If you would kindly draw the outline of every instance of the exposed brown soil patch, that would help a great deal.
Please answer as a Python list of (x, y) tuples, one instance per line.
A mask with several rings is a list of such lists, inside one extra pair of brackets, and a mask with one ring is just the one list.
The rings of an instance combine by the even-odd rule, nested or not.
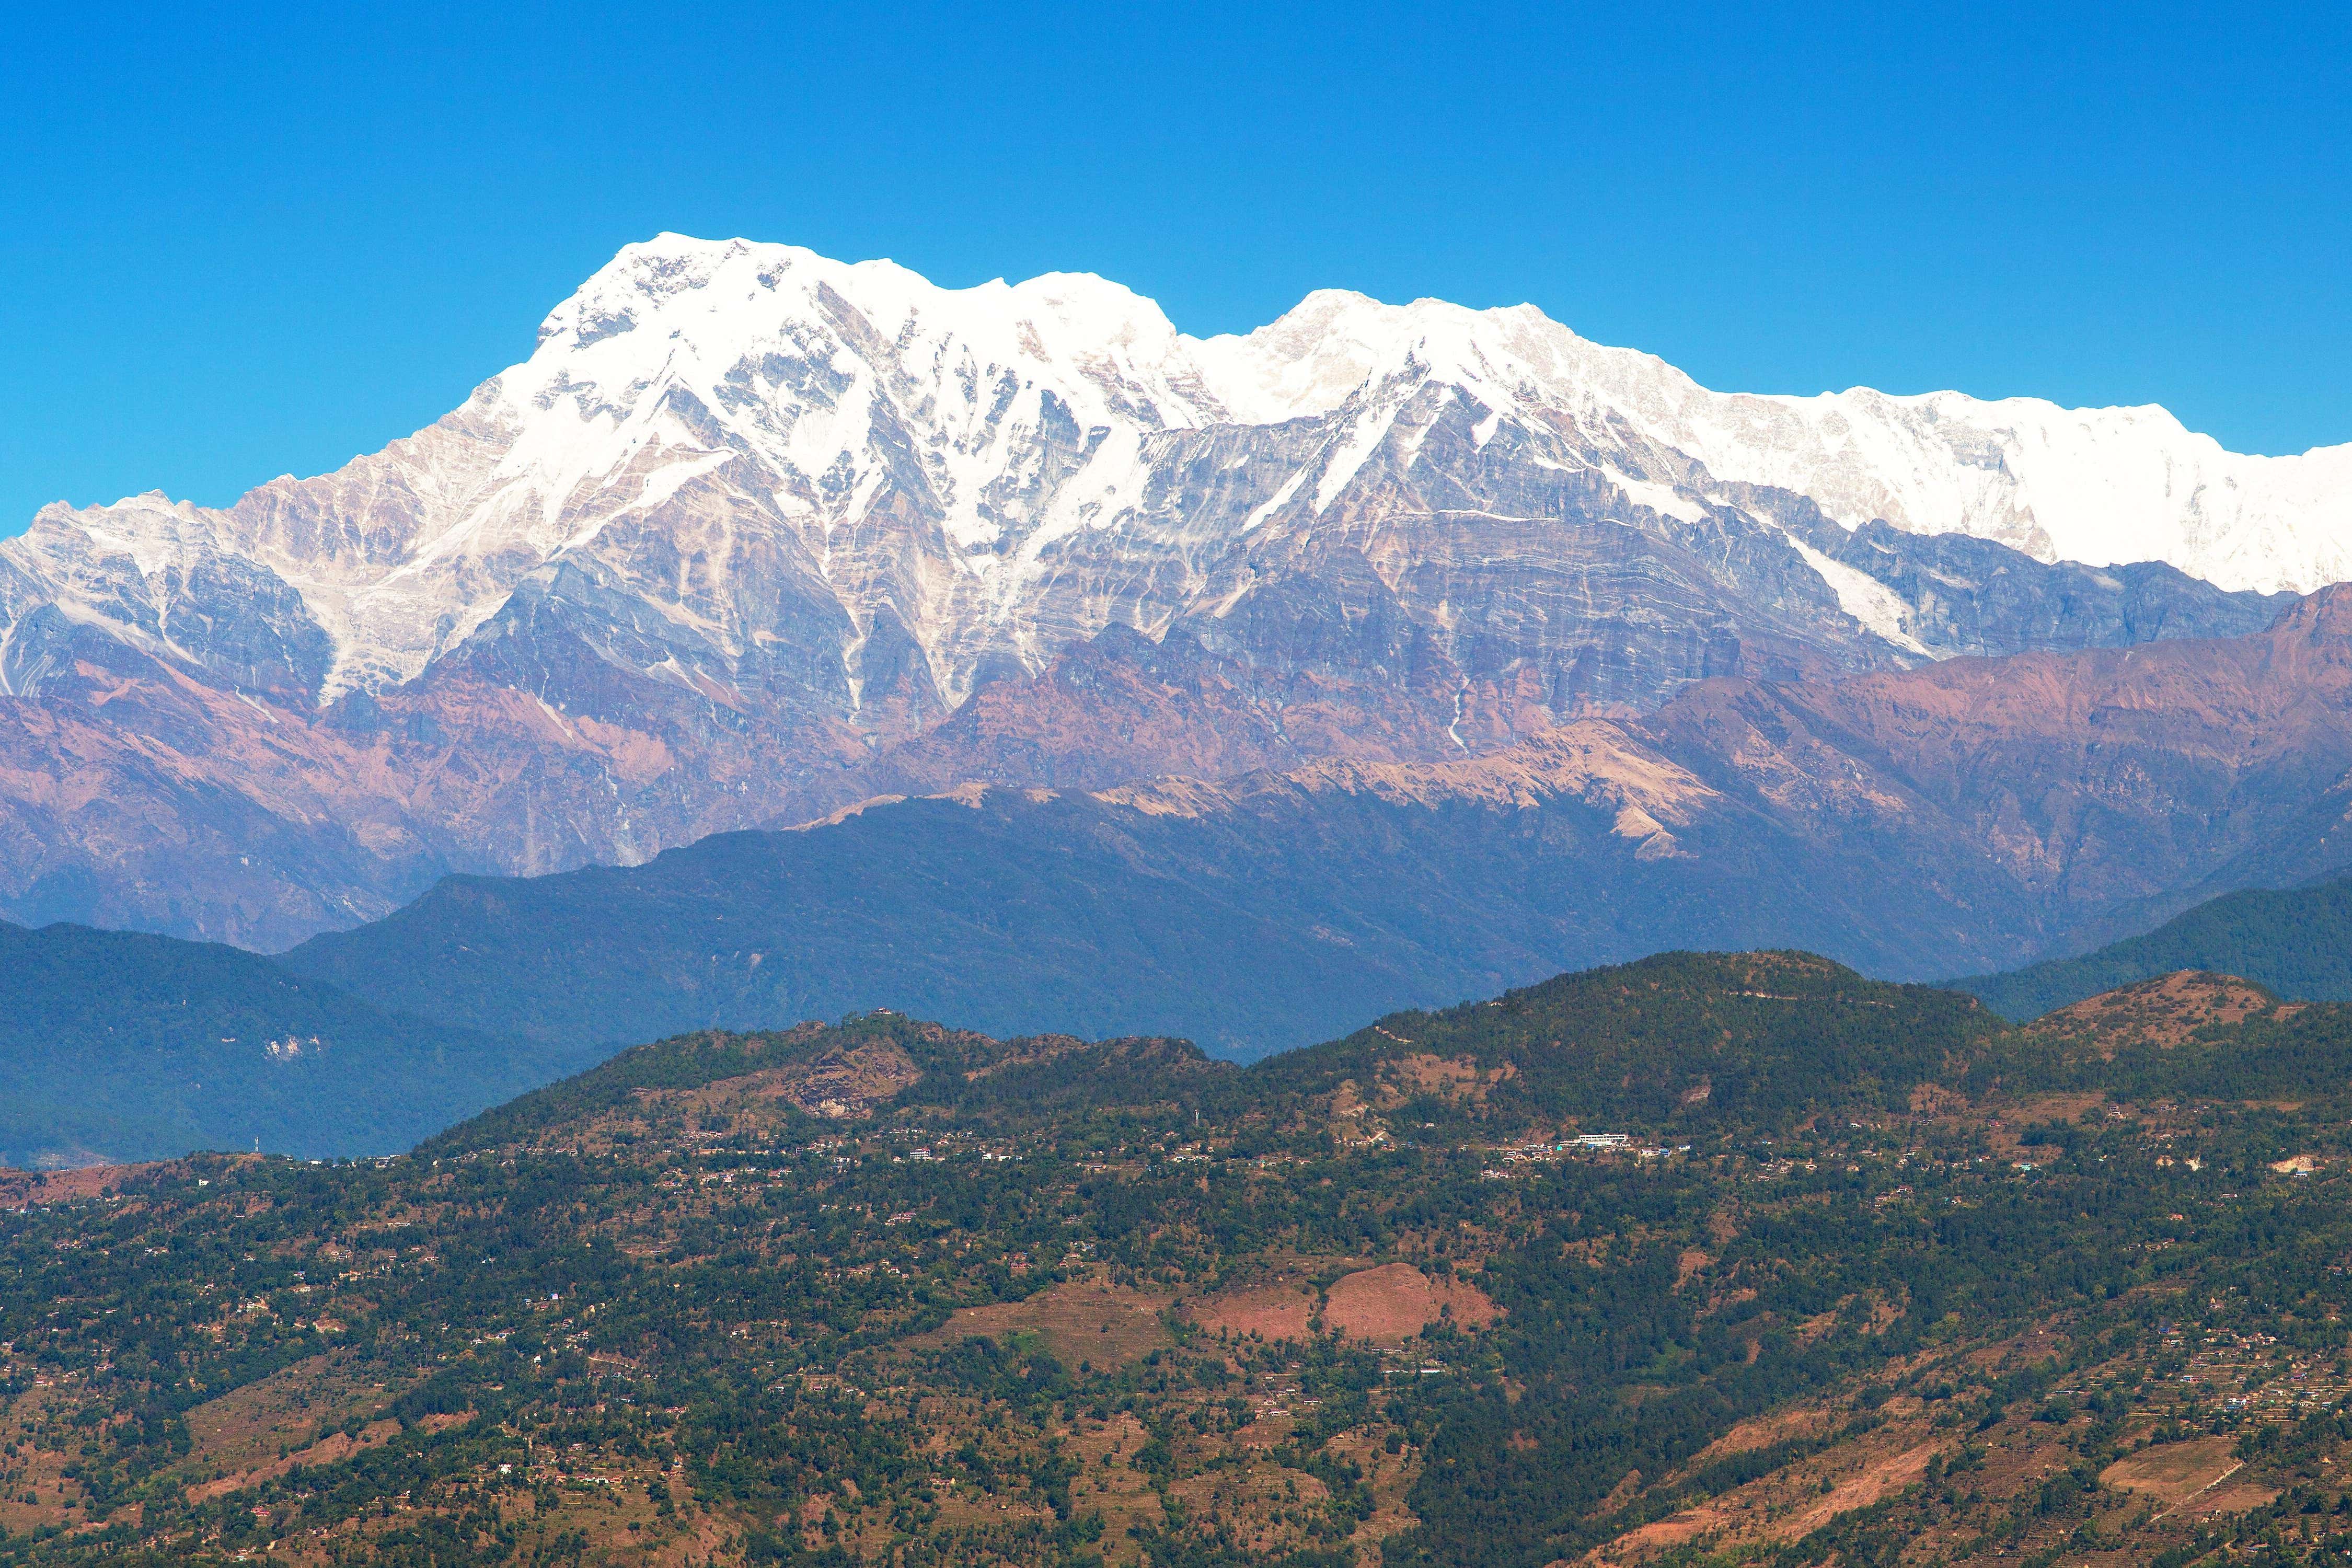
[(905, 1051), (894, 1043), (877, 1042), (850, 1049), (832, 1048), (805, 1065), (769, 1069), (715, 1083), (700, 1094), (704, 1098), (746, 1093), (759, 1098), (785, 1100), (810, 1115), (842, 1118), (867, 1115), (876, 1103), (892, 1097), (915, 1082), (921, 1073)]
[(1627, 1503), (1640, 1492), (1643, 1480), (1642, 1473), (1638, 1469), (1628, 1471), (1601, 1500), (1595, 1510), (1604, 1514)]
[(1192, 1319), (1211, 1333), (1224, 1332), (1242, 1339), (1255, 1335), (1269, 1342), (1281, 1340), (1304, 1341), (1310, 1339), (1317, 1301), (1312, 1286), (1302, 1280), (1286, 1280), (1202, 1298), (1189, 1306)]
[(1323, 1315), (1326, 1330), (1376, 1342), (1396, 1342), (1419, 1333), (1423, 1328), (1448, 1319), (1465, 1327), (1485, 1326), (1497, 1315), (1492, 1302), (1474, 1287), (1455, 1279), (1432, 1280), (1411, 1264), (1398, 1262), (1348, 1275), (1330, 1286)]
[(2194, 1500), (2184, 1511), (2189, 1515), (2201, 1516), (2240, 1513), (2265, 1506), (2278, 1498), (2280, 1489), (2247, 1481), (2229, 1480)]
[(1938, 1117), (1961, 1114), (1970, 1107), (1966, 1095), (1938, 1085), (1924, 1084), (1912, 1089), (1908, 1098), (1908, 1109), (1916, 1114)]
[(1701, 1468), (1724, 1458), (1799, 1437), (1811, 1436), (1827, 1429), (1832, 1421), (1828, 1413), (1817, 1407), (1799, 1407), (1740, 1422), (1690, 1459), (1683, 1467), (1685, 1470)]
[(205, 1500), (288, 1474), (296, 1467), (330, 1464), (366, 1448), (380, 1446), (401, 1430), (396, 1421), (383, 1421), (370, 1425), (354, 1437), (338, 1431), (286, 1457), (245, 1470), (233, 1472), (188, 1489), (187, 1495), (192, 1501)]
[(1075, 1370), (1082, 1361), (1098, 1368), (1114, 1367), (1174, 1343), (1174, 1338), (1160, 1316), (1173, 1298), (1096, 1280), (1066, 1281), (1023, 1301), (958, 1310), (947, 1325), (914, 1343), (952, 1344), (970, 1335), (1000, 1338), (1011, 1334), (1036, 1334), (1049, 1352)]
[(396, 1391), (376, 1383), (366, 1365), (352, 1356), (330, 1353), (310, 1357), (187, 1411), (184, 1420), (193, 1446), (185, 1468), (222, 1474), (252, 1471), (278, 1458), (280, 1449), (308, 1446), (325, 1429), (337, 1427), (354, 1418), (373, 1421)]
[(1781, 1519), (1767, 1534), (1767, 1538), (1785, 1542), (1798, 1539), (1839, 1515), (1874, 1504), (1885, 1497), (1923, 1478), (1929, 1459), (1948, 1446), (1940, 1440), (1922, 1444), (1892, 1455), (1874, 1456), (1860, 1473), (1842, 1480), (1812, 1505)]
[(2004, 1340), (1990, 1342), (1969, 1352), (1963, 1359), (1971, 1367), (1986, 1369), (2021, 1364), (2033, 1364), (2060, 1353), (2064, 1342), (2044, 1325), (2030, 1329)]
[(184, 1169), (179, 1161), (125, 1163), (95, 1163), (37, 1172), (0, 1167), (0, 1207), (17, 1207), (93, 1199), (113, 1194), (131, 1183)]
[(2207, 1436), (2149, 1447), (2113, 1462), (2098, 1477), (2103, 1484), (2149, 1495), (2168, 1507), (2179, 1505), (2214, 1485), (2236, 1468), (2231, 1438)]
[(1306, 1341), (1318, 1330), (1376, 1343), (1398, 1343), (1439, 1322), (1449, 1321), (1466, 1328), (1485, 1327), (1499, 1314), (1494, 1305), (1478, 1289), (1458, 1279), (1433, 1279), (1410, 1264), (1398, 1262), (1353, 1272), (1335, 1281), (1319, 1300), (1310, 1282), (1296, 1277), (1196, 1300), (1184, 1309), (1191, 1319), (1209, 1332), (1275, 1340)]
[(1008, 1051), (997, 1059), (965, 1073), (967, 1081), (974, 1081), (1012, 1069), (1045, 1064), (1074, 1052), (1088, 1049), (1088, 1043), (1076, 1037), (1062, 1035), (1042, 1035), (1018, 1042), (1020, 1048)]
[[(1633, 1530), (1588, 1554), (1584, 1561), (1594, 1563), (1631, 1563), (1704, 1537), (1721, 1536), (1745, 1541), (1784, 1542), (1801, 1538), (1839, 1515), (1870, 1506), (1921, 1479), (1930, 1458), (1948, 1446), (1940, 1440), (1867, 1454), (1859, 1468), (1837, 1478), (1828, 1491), (1816, 1493), (1801, 1507), (1759, 1519), (1753, 1508), (1755, 1488), (1742, 1489)], [(1633, 1494), (1622, 1486), (1613, 1505), (1631, 1501)], [(1755, 1433), (1757, 1446), (1778, 1438)]]
[(2020, 1157), (2038, 1161), (2046, 1159), (2048, 1153), (2035, 1154), (2019, 1140), (2028, 1128), (2042, 1124), (2079, 1122), (2085, 1114), (2097, 1111), (2107, 1102), (2103, 1093), (2063, 1093), (2036, 1096), (2000, 1107), (1998, 1119), (1986, 1125), (1983, 1130), (1988, 1143), (1997, 1157), (2004, 1160)]
[(2131, 1045), (2179, 1046), (2207, 1026), (2235, 1025), (2251, 1016), (2266, 1013), (2283, 1018), (2301, 1010), (2300, 1005), (2284, 1004), (2265, 989), (2235, 976), (2198, 971), (2181, 971), (2087, 998), (2039, 1019), (2029, 1027), (2037, 1036), (2058, 1038), (2108, 1058)]
[(1473, 1058), (1462, 1057), (1444, 1058), (1424, 1051), (1413, 1051), (1388, 1060), (1381, 1066), (1381, 1109), (1393, 1109), (1412, 1099), (1426, 1095), (1454, 1103), (1483, 1104), (1492, 1088), (1516, 1076), (1516, 1068), (1508, 1063), (1491, 1068), (1482, 1068)]

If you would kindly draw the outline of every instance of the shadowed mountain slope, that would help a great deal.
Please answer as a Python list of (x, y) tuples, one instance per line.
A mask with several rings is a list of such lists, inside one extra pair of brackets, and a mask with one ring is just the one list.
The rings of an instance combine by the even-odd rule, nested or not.
[(259, 1149), (307, 1156), (398, 1152), (455, 1119), (593, 1058), (592, 1054), (480, 1034), (390, 1012), (236, 948), (58, 924), (34, 931), (0, 922), (0, 1164), (52, 1165), (173, 1157), (193, 1149)]
[[(1442, 1005), (1551, 973), (1676, 948), (1806, 947), (1879, 974), (1920, 979), (2025, 960), (2087, 932), (2145, 922), (2232, 883), (2310, 877), (2343, 864), (2352, 758), (2352, 593), (2334, 588), (2298, 603), (2265, 632), (2245, 637), (1944, 663), (1830, 683), (1706, 680), (1648, 720), (1580, 720), (1481, 755), (1416, 765), (1327, 761), (1213, 784), (1179, 778), (1087, 793), (967, 788), (950, 797), (882, 801), (800, 831), (719, 836), (640, 866), (530, 879), (455, 879), (383, 922), (310, 942), (285, 962), (379, 1003), (478, 1028), (621, 1043), (694, 1027), (772, 1026), (877, 1005), (961, 1017), (992, 1031), (1181, 1035), (1242, 1056), (1328, 1038), (1386, 1006)], [(1172, 700), (1177, 715), (1224, 710)]]
[(2004, 1016), (2029, 1020), (2100, 993), (2179, 970), (2210, 971), (2243, 976), (2292, 1001), (2352, 1001), (2352, 879), (2291, 889), (2245, 889), (2201, 903), (2154, 930), (2076, 957), (2053, 960), (2011, 972), (1952, 980), (1948, 986), (1978, 997)]

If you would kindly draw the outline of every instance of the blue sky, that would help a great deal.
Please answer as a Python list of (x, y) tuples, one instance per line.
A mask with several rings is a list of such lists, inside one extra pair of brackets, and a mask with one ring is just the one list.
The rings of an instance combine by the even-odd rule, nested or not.
[(540, 317), (623, 243), (665, 229), (791, 241), (848, 258), (887, 255), (949, 284), (1093, 269), (1153, 296), (1190, 332), (1248, 329), (1320, 285), (1490, 305), (1530, 300), (1592, 339), (1651, 350), (1715, 387), (1802, 393), (1853, 385), (2047, 395), (2074, 405), (2158, 402), (2240, 450), (2285, 451), (2352, 439), (2352, 16), (2347, 6), (292, 6), (15, 8), (0, 89), (0, 533), (53, 498), (88, 503), (152, 488), (216, 504), (279, 472), (317, 473), (430, 421), (530, 347)]

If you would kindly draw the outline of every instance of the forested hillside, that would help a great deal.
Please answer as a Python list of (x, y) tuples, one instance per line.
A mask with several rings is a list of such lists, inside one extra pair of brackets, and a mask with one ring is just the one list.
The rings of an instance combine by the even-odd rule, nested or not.
[(2252, 979), (2289, 1000), (2352, 1000), (2352, 879), (2284, 890), (2253, 889), (2233, 892), (2198, 905), (2154, 930), (2074, 958), (2050, 961), (2015, 971), (1949, 982), (2011, 1019), (2026, 1020), (2104, 991), (2180, 970), (2217, 972)]
[(29, 1167), (172, 1157), (192, 1149), (261, 1149), (306, 1156), (398, 1151), (478, 1109), (596, 1058), (597, 1051), (487, 1035), (391, 1012), (231, 946), (60, 924), (32, 931), (0, 921), (0, 1163)]
[(1543, 1568), (1553, 1563), (2333, 1563), (2352, 1556), (2347, 1165), (2352, 1011), (2291, 1005), (2226, 977), (2169, 977), (2019, 1030), (1951, 993), (1874, 984), (1804, 953), (1666, 955), (1431, 1014), (1397, 1014), (1348, 1038), (1244, 1069), (1167, 1039), (990, 1038), (887, 1013), (772, 1034), (695, 1034), (634, 1049), (388, 1160), (325, 1164), (231, 1155), (15, 1181), (0, 1226), (0, 1559), (19, 1563), (1098, 1564)]

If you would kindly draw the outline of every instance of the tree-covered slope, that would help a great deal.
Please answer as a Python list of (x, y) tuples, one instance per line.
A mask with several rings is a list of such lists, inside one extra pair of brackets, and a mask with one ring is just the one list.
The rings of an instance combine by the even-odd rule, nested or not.
[(22, 1166), (171, 1157), (196, 1149), (253, 1149), (307, 1156), (398, 1152), (457, 1118), (593, 1058), (397, 1015), (233, 947), (61, 924), (31, 930), (0, 921), (0, 1163)]
[(2020, 970), (1953, 980), (1948, 987), (1973, 994), (2007, 1018), (2028, 1020), (2090, 996), (2148, 978), (2184, 970), (2227, 973), (2250, 979), (2291, 1000), (2352, 1000), (2352, 879), (2282, 890), (2253, 889), (2230, 893), (2192, 908), (2154, 930), (2079, 956), (2038, 963)]
[(1855, 1103), (1899, 1110), (1917, 1085), (1940, 1079), (1962, 1082), (1978, 1064), (2000, 1054), (2002, 1024), (1974, 1001), (1927, 986), (1875, 983), (1809, 952), (1760, 952), (1731, 953), (1679, 952), (1569, 974), (1441, 1012), (1396, 1013), (1343, 1039), (1268, 1060), (1252, 1072), (1245, 1092), (1326, 1092), (1341, 1080), (1435, 1072), (1412, 1064), (1462, 1064), (1482, 1075), (1479, 1100), (1489, 1115), (1692, 1131), (1772, 1124)]
[(1231, 1064), (1213, 1062), (1188, 1041), (1147, 1038), (1087, 1042), (1064, 1035), (1003, 1040), (885, 1012), (849, 1016), (835, 1026), (810, 1022), (788, 1030), (752, 1033), (703, 1032), (635, 1047), (574, 1076), (531, 1090), (449, 1129), (418, 1145), (420, 1158), (576, 1136), (589, 1124), (632, 1114), (644, 1100), (724, 1081), (759, 1082), (772, 1096), (808, 1113), (830, 1099), (848, 1115), (886, 1100), (963, 1112), (1028, 1127), (1056, 1115), (1081, 1114), (1108, 1104), (1146, 1103), (1172, 1093), (1197, 1104), (1213, 1083), (1239, 1081)]
[(2317, 1564), (2352, 1560), (2352, 1373), (2342, 1327), (2352, 1304), (2352, 1007), (2289, 1005), (2227, 976), (2153, 984), (2018, 1030), (1962, 996), (1873, 983), (1808, 953), (1664, 954), (1440, 1013), (1394, 1015), (1342, 1041), (1240, 1068), (1172, 1040), (991, 1037), (886, 1013), (760, 1034), (705, 1032), (643, 1046), (463, 1123), (404, 1157), (336, 1165), (236, 1156), (0, 1184), (0, 1564), (414, 1563), (446, 1568), (1545, 1568), (1550, 1564), (1901, 1568), (1964, 1562)]
[(1856, 836), (1825, 873), (1821, 848), (1728, 808), (1725, 822), (1687, 825), (1651, 854), (1613, 800), (1507, 773), (1472, 773), (1433, 788), (1350, 774), (1227, 792), (1181, 786), (1116, 797), (1007, 791), (882, 805), (812, 830), (720, 835), (641, 865), (530, 879), (454, 878), (384, 921), (307, 942), (280, 962), (384, 1005), (481, 1029), (622, 1045), (700, 1028), (771, 1028), (882, 1006), (1012, 1036), (1055, 1029), (1090, 1036), (1175, 1035), (1244, 1060), (1332, 1038), (1392, 1008), (1437, 1005), (1670, 947), (1801, 947), (1875, 966), (1895, 963), (1900, 947), (1946, 951), (1965, 924), (1958, 901), (1981, 910), (2002, 894), (1962, 866), (1921, 906), (1892, 910), (1847, 889), (1904, 885), (1910, 847)]

